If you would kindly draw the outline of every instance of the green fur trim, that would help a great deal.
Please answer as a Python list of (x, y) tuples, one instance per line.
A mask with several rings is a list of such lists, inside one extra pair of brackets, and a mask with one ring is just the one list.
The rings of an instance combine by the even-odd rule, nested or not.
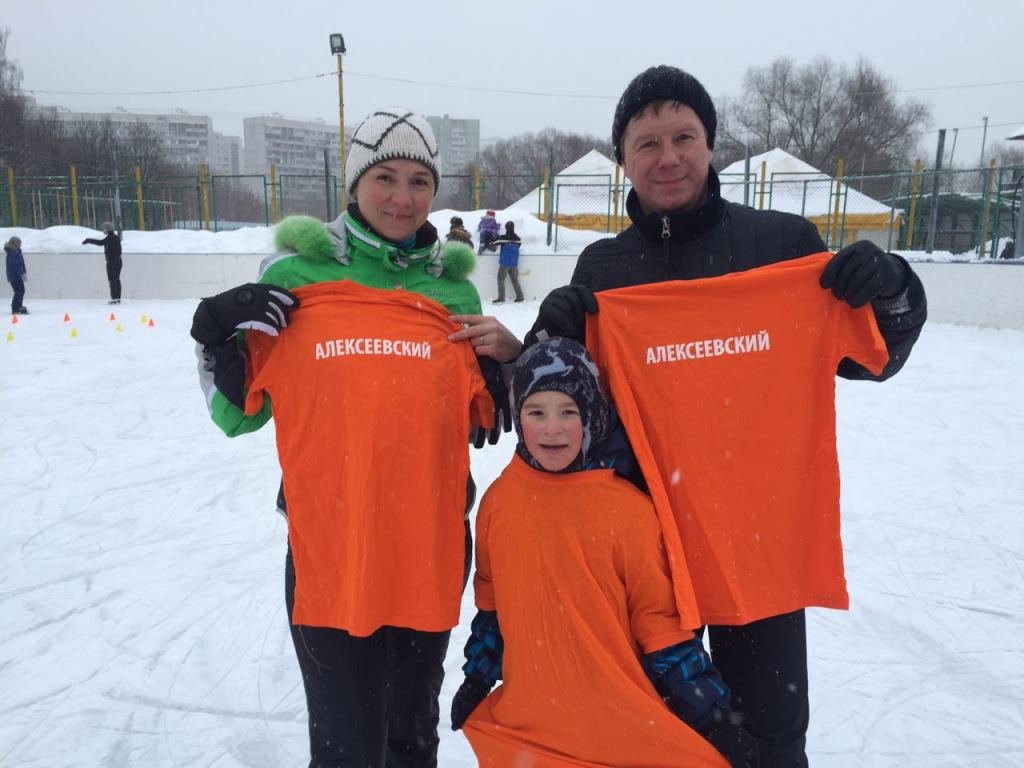
[(325, 263), (334, 258), (338, 244), (321, 221), (311, 216), (295, 215), (284, 218), (275, 228), (274, 241), (276, 250), (285, 250), (297, 252), (301, 257), (312, 262)]
[(474, 269), (476, 265), (476, 258), (472, 247), (464, 243), (452, 240), (447, 242), (442, 246), (441, 253), (443, 265), (443, 274), (454, 280), (465, 280)]

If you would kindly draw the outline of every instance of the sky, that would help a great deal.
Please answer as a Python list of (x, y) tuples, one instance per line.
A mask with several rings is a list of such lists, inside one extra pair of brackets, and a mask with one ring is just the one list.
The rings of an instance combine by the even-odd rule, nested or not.
[(722, 3), (697, 5), (668, 0), (641, 0), (627, 4), (573, 0), (557, 3), (521, 0), (513, 6), (457, 0), (441, 3), (395, 0), (385, 5), (312, 0), (290, 7), (266, 0), (179, 0), (172, 4), (109, 0), (100, 6), (66, 0), (6, 3), (1, 24), (12, 30), (7, 52), (24, 69), (24, 85), (42, 102), (84, 111), (164, 111), (179, 109), (212, 115), (216, 130), (240, 136), (242, 117), (276, 112), (286, 117), (339, 123), (336, 60), (329, 50), (329, 33), (343, 33), (347, 49), (343, 69), (346, 125), (353, 125), (376, 108), (398, 104), (428, 114), (480, 119), (482, 143), (548, 126), (608, 138), (614, 105), (629, 79), (650, 65), (669, 63), (693, 72), (716, 99), (740, 97), (745, 72), (787, 54), (803, 65), (822, 55), (849, 66), (861, 56), (895, 83), (900, 96), (930, 103), (934, 119), (920, 139), (921, 160), (933, 164), (939, 128), (947, 128), (946, 160), (976, 166), (980, 159), (983, 117), (988, 116), (987, 147), (1024, 124), (1024, 90), (1020, 54), (1024, 7), (1020, 0), (990, 0), (970, 12), (925, 0), (870, 0), (837, 6), (802, 0), (778, 4)]
[[(24, 768), (181, 768), (298, 768), (308, 761), (304, 699), (284, 609), (285, 521), (273, 510), (279, 478), (272, 424), (254, 434), (228, 440), (209, 420), (196, 378), (194, 346), (187, 333), (195, 302), (130, 299), (114, 310), (100, 300), (33, 300), (29, 282), (29, 315), (0, 325), (0, 410), (5, 440), (0, 445), (0, 495), (6, 507), (0, 533), (0, 765)], [(837, 381), (837, 431), (842, 481), (842, 513), (851, 611), (808, 611), (811, 714), (808, 748), (812, 764), (820, 768), (1008, 768), (1024, 764), (1024, 617), (1020, 607), (1024, 571), (1024, 477), (1020, 463), (1024, 408), (1018, 385), (1024, 374), (1024, 332), (930, 323), (901, 374), (883, 384)], [(470, 768), (476, 764), (464, 736), (448, 729), (450, 700), (461, 679), (462, 651), (473, 609), (470, 589), (449, 649), (441, 705), (440, 766)], [(471, 453), (472, 471), (481, 490), (499, 474), (512, 454), (510, 439)], [(520, 336), (536, 317), (537, 301), (496, 307), (498, 318)]]

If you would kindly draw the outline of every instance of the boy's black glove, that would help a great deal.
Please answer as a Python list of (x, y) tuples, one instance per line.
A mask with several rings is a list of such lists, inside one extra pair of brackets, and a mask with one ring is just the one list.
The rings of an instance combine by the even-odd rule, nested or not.
[(191, 334), (194, 339), (205, 346), (215, 346), (223, 344), (238, 330), (252, 329), (275, 336), (288, 324), (288, 311), (298, 305), (298, 300), (293, 294), (277, 286), (255, 283), (249, 283), (225, 291), (212, 297), (202, 299), (194, 315)]
[(891, 298), (905, 289), (908, 283), (908, 267), (901, 258), (883, 251), (868, 240), (861, 240), (843, 248), (828, 262), (822, 272), (819, 282), (822, 288), (830, 288), (837, 298), (845, 301), (853, 308), (859, 308), (875, 298)]
[(714, 724), (711, 728), (702, 734), (729, 763), (732, 768), (759, 768), (759, 751), (757, 741), (741, 726), (727, 720), (723, 720)]
[(511, 415), (511, 405), (508, 389), (501, 371), (501, 364), (489, 357), (479, 356), (477, 360), (485, 381), (486, 387), (494, 403), (495, 426), (490, 429), (476, 427), (473, 437), (473, 446), (478, 449), (483, 448), (485, 444), (495, 445), (498, 441), (502, 432), (510, 432), (513, 427)]
[(453, 731), (460, 730), (464, 723), (481, 702), (486, 698), (490, 691), (490, 686), (479, 678), (473, 675), (468, 675), (453, 697), (451, 711), (451, 726)]
[(599, 305), (593, 293), (589, 288), (579, 285), (567, 285), (552, 290), (542, 302), (538, 313), (538, 317), (527, 337), (528, 345), (537, 342), (539, 331), (545, 331), (548, 337), (558, 336), (570, 338), (585, 344), (586, 314), (597, 314)]

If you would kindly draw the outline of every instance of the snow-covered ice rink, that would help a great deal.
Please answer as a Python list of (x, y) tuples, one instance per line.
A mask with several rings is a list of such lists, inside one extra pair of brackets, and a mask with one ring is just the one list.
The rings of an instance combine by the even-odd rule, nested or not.
[[(283, 598), (284, 520), (273, 511), (279, 476), (271, 427), (230, 441), (209, 420), (196, 382), (194, 350), (187, 333), (195, 301), (128, 301), (115, 309), (93, 300), (32, 300), (25, 299), (33, 314), (0, 326), (0, 497), (4, 499), (0, 544), (0, 765), (20, 768), (103, 767), (299, 768), (308, 761), (304, 697), (287, 627)], [(809, 610), (812, 709), (809, 748), (812, 766), (830, 768), (1024, 766), (1024, 332), (930, 324), (901, 375), (884, 384), (838, 382), (838, 405), (844, 538), (852, 606), (849, 612)], [(471, 588), (464, 599), (463, 621), (453, 634), (442, 704), (440, 765), (449, 768), (476, 765), (466, 741), (448, 728), (449, 699), (460, 681), (461, 650), (472, 611)], [(509, 438), (472, 455), (474, 476), (482, 489), (502, 470), (514, 447)], [(528, 329), (538, 303), (500, 306), (496, 313), (518, 336)]]

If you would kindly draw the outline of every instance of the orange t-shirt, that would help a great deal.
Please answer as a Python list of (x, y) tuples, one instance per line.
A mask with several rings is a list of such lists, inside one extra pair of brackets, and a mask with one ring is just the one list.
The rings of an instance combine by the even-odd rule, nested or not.
[(818, 285), (820, 273), (831, 254), (823, 253), (722, 277), (661, 283), (599, 292), (599, 313), (587, 319), (587, 343), (607, 381), (646, 478), (664, 526), (677, 529), (703, 621), (715, 624), (742, 624), (809, 606), (848, 608), (839, 520), (839, 479), (835, 427), (835, 374), (840, 360), (848, 356), (878, 374), (889, 358), (870, 306), (854, 310)]
[(503, 683), (478, 706), (463, 727), (481, 766), (556, 768), (572, 766), (613, 766), (617, 768), (667, 768), (728, 765), (713, 747), (669, 710), (643, 671), (640, 656), (692, 638), (694, 633), (681, 629), (657, 519), (649, 498), (608, 469), (555, 475), (535, 470), (516, 456), (483, 497), (477, 520), (477, 563), (474, 581), (476, 603), (480, 609), (497, 611), (504, 643)]
[(294, 624), (334, 627), (365, 637), (384, 624), (428, 631), (446, 631), (458, 622), (464, 571), (464, 517), (470, 421), (486, 426), (493, 425), (493, 406), (469, 343), (451, 344), (446, 338), (455, 328), (445, 307), (416, 293), (368, 288), (347, 280), (314, 284), (294, 289), (301, 305), (291, 314), (289, 327), (276, 338), (255, 331), (246, 334), (252, 372), (245, 412), (256, 413), (262, 406), (264, 392), (270, 395), (288, 510), (289, 536), (296, 572)]

